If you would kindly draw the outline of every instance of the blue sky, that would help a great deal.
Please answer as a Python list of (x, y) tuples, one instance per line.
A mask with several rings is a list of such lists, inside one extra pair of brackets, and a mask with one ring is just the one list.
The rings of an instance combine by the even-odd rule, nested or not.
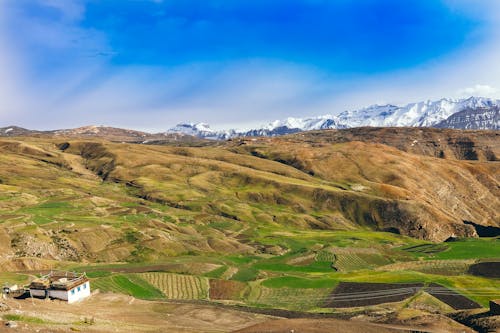
[(497, 1), (449, 0), (247, 0), (164, 0), (102, 1), (90, 0), (3, 0), (0, 6), (0, 126), (12, 124), (35, 128), (57, 128), (96, 124), (130, 127), (154, 131), (165, 130), (181, 121), (208, 122), (215, 127), (249, 127), (286, 116), (307, 116), (338, 112), (375, 103), (406, 103), (423, 99), (477, 95), (499, 97), (498, 35), (500, 8)]
[(113, 1), (103, 4), (90, 3), (81, 26), (105, 31), (116, 54), (111, 61), (117, 65), (143, 64), (169, 66), (202, 61), (229, 62), (240, 59), (265, 58), (313, 65), (333, 73), (366, 72), (379, 72), (414, 65), (451, 51), (462, 45), (478, 24), (473, 18), (451, 12), (443, 5), (417, 0), (360, 1), (356, 4), (350, 1), (327, 2), (309, 1), (205, 1), (188, 1), (182, 0), (159, 3), (135, 1), (123, 4)]

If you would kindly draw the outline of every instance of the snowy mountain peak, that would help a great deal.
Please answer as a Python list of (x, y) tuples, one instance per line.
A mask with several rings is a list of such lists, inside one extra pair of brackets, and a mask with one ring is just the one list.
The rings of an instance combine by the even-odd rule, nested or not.
[(334, 119), (332, 115), (323, 115), (318, 117), (306, 118), (299, 118), (289, 117), (284, 120), (276, 120), (270, 123), (263, 127), (263, 128), (271, 131), (277, 128), (281, 127), (285, 127), (291, 129), (311, 130), (318, 129), (322, 129), (326, 121)]
[(204, 123), (180, 123), (174, 127), (169, 130), (168, 132), (175, 132), (187, 134), (192, 135), (192, 133), (201, 131), (206, 132), (214, 132), (214, 130), (212, 130), (208, 124)]
[(206, 139), (221, 140), (228, 139), (232, 137), (239, 136), (234, 130), (221, 131), (217, 131), (211, 128), (208, 124), (204, 123), (181, 123), (168, 130), (165, 134), (174, 134), (189, 135), (197, 137)]
[(465, 99), (457, 99), (445, 98), (435, 101), (428, 100), (400, 106), (390, 104), (380, 105), (375, 104), (361, 109), (341, 112), (335, 116), (329, 114), (315, 117), (301, 118), (289, 117), (283, 120), (276, 120), (258, 128), (248, 131), (238, 131), (234, 130), (216, 131), (212, 129), (205, 123), (191, 124), (180, 124), (169, 130), (168, 133), (180, 133), (210, 139), (227, 139), (240, 136), (273, 136), (289, 134), (303, 131), (329, 129), (336, 129), (367, 126), (378, 127), (438, 127), (449, 126), (454, 128), (499, 129), (498, 119), (499, 119), (500, 100), (480, 97), (470, 97)]

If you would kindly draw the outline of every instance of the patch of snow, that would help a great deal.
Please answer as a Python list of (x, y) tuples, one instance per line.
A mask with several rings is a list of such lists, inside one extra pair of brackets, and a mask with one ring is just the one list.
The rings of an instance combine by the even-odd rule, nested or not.
[[(209, 139), (227, 139), (240, 136), (272, 136), (296, 133), (302, 131), (349, 128), (366, 126), (379, 127), (431, 127), (436, 126), (453, 115), (464, 110), (471, 109), (500, 107), (500, 100), (480, 97), (471, 97), (466, 99), (450, 99), (446, 98), (436, 101), (425, 101), (399, 106), (389, 104), (385, 105), (372, 105), (362, 109), (342, 112), (337, 115), (328, 114), (316, 117), (300, 118), (291, 117), (281, 120), (276, 120), (253, 130), (246, 131), (226, 130), (218, 131), (211, 129), (207, 123), (182, 123), (167, 131), (167, 133), (179, 133)], [(488, 128), (488, 122), (476, 120), (479, 128)], [(490, 121), (497, 127), (499, 119)], [(474, 122), (472, 118), (466, 121)]]

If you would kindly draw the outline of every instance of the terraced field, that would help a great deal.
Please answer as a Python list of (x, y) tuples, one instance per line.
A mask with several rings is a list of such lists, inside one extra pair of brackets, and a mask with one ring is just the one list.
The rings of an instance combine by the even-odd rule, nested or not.
[(209, 284), (210, 284), (209, 295), (210, 300), (244, 300), (246, 296), (246, 291), (249, 291), (249, 286), (245, 283), (236, 281), (232, 281), (216, 279), (210, 279)]
[(169, 299), (189, 299), (193, 300), (202, 299), (208, 299), (209, 281), (207, 278), (197, 276), (155, 272), (143, 273), (139, 274), (143, 279), (162, 292), (165, 297)]
[(469, 268), (468, 272), (473, 275), (488, 277), (493, 278), (500, 278), (500, 261), (486, 261), (484, 262), (480, 262), (469, 267)]
[(339, 308), (360, 307), (373, 305), (392, 302), (398, 302), (406, 299), (419, 292), (422, 288), (424, 284), (395, 284), (373, 283), (361, 283), (341, 282), (329, 296), (325, 302), (324, 306), (328, 307)]
[(316, 289), (286, 288), (273, 288), (261, 287), (250, 297), (249, 302), (254, 303), (255, 305), (288, 309), (297, 310), (306, 310), (321, 307), (331, 291), (331, 289), (325, 288)]
[(317, 253), (315, 257), (315, 260), (319, 262), (328, 262), (332, 263), (336, 261), (336, 257), (334, 253), (332, 251), (322, 250)]
[(124, 275), (120, 274), (107, 277), (98, 278), (91, 281), (91, 288), (100, 290), (104, 292), (109, 292), (120, 293), (144, 299), (156, 299), (163, 298), (162, 292), (151, 285), (146, 281), (136, 274), (128, 274)]
[(448, 249), (448, 248), (447, 244), (418, 244), (420, 245), (409, 246), (402, 248), (407, 252), (412, 253), (416, 255), (425, 254), (427, 255), (432, 254), (436, 254), (444, 251)]
[(333, 261), (333, 265), (339, 272), (347, 272), (362, 269), (370, 269), (379, 266), (386, 265), (391, 262), (391, 261), (375, 249), (365, 248), (354, 248), (350, 247), (346, 248), (340, 248), (331, 248), (327, 251), (323, 251), (332, 253)]
[(381, 270), (387, 270), (391, 271), (408, 270), (416, 271), (424, 273), (449, 276), (460, 275), (466, 274), (469, 268), (469, 266), (473, 264), (476, 260), (427, 260), (423, 261), (419, 261), (401, 262), (379, 267), (376, 269)]
[(435, 283), (431, 283), (426, 289), (427, 292), (434, 297), (447, 304), (455, 309), (459, 310), (474, 309), (482, 307), (477, 303), (468, 298), (461, 294), (455, 291)]

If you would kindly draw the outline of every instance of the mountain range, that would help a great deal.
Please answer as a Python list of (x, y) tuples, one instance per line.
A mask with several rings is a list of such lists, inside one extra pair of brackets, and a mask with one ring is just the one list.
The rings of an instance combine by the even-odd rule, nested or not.
[(226, 130), (213, 130), (207, 123), (181, 123), (166, 132), (190, 135), (206, 139), (215, 139), (222, 140), (236, 137), (249, 136), (274, 136), (297, 133), (303, 131), (330, 129), (339, 129), (370, 126), (371, 127), (430, 127), (460, 129), (485, 129), (496, 130), (500, 129), (500, 100), (478, 97), (471, 97), (466, 99), (452, 99), (446, 98), (436, 101), (425, 101), (399, 106), (389, 104), (385, 105), (375, 105), (352, 111), (345, 111), (335, 115), (327, 115), (305, 118), (296, 118), (290, 117), (283, 120), (277, 120), (261, 127), (245, 131), (240, 131), (232, 129)]
[(336, 115), (324, 115), (315, 117), (297, 118), (290, 117), (283, 120), (277, 120), (260, 127), (243, 131), (234, 129), (220, 130), (215, 130), (205, 123), (182, 123), (164, 132), (158, 133), (149, 133), (141, 131), (104, 126), (85, 126), (76, 128), (44, 131), (38, 130), (32, 130), (16, 126), (11, 126), (0, 128), (0, 137), (38, 136), (92, 138), (102, 138), (110, 141), (160, 144), (165, 143), (171, 144), (210, 145), (215, 141), (226, 140), (239, 137), (270, 137), (297, 133), (307, 131), (333, 129), (345, 129), (363, 127), (426, 127), (477, 130), (500, 130), (500, 100), (478, 97), (471, 97), (467, 99), (445, 99), (413, 103), (403, 106), (389, 105), (374, 105), (357, 110), (342, 112)]

